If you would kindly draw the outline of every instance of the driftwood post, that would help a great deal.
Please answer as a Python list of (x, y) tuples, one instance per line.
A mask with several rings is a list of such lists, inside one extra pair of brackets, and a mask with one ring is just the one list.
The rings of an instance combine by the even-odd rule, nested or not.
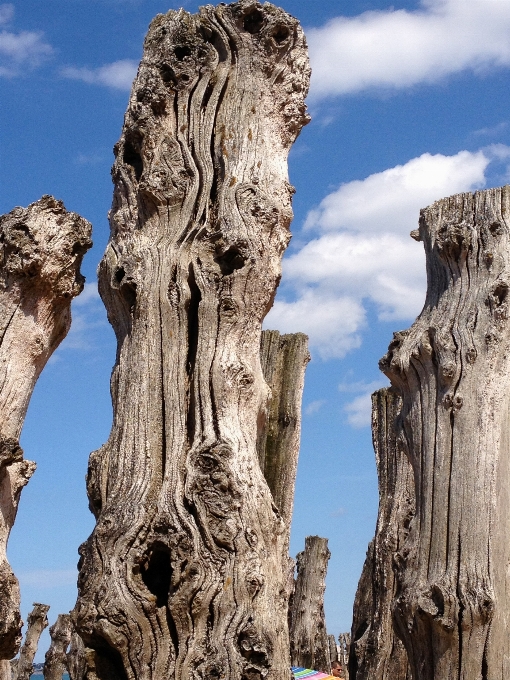
[(33, 662), (37, 649), (40, 637), (43, 631), (48, 625), (47, 613), (50, 607), (46, 605), (38, 603), (34, 603), (34, 608), (28, 616), (28, 621), (24, 644), (21, 649), (19, 658), (13, 664), (13, 669), (12, 680), (29, 680), (32, 674)]
[(82, 638), (73, 630), (71, 637), (69, 648), (66, 654), (66, 666), (70, 679), (71, 680), (83, 680), (85, 676), (86, 670), (85, 647)]
[[(83, 255), (91, 245), (90, 237), (91, 225), (75, 213), (66, 212), (63, 203), (48, 195), (26, 208), (17, 208), (0, 218), (0, 500), (0, 659), (5, 661), (15, 656), (19, 648), (22, 622), (19, 611), (19, 586), (7, 560), (6, 552), (9, 535), (14, 523), (21, 492), (35, 470), (35, 463), (23, 459), (23, 453), (18, 443), (28, 404), (37, 380), (48, 359), (66, 335), (70, 326), (70, 301), (83, 289), (83, 279), (79, 271)], [(9, 663), (0, 663), (3, 674), (8, 673)]]
[(66, 669), (67, 663), (66, 652), (71, 640), (72, 630), (72, 626), (71, 619), (69, 614), (59, 614), (56, 621), (50, 628), (49, 631), (51, 639), (50, 647), (46, 653), (43, 673), (45, 680), (62, 680), (62, 676)]
[(392, 618), (392, 606), (397, 587), (394, 571), (395, 555), (403, 546), (415, 508), (413, 471), (408, 459), (397, 443), (396, 422), (401, 410), (402, 402), (395, 390), (383, 388), (372, 395), (372, 432), (379, 482), (379, 507), (375, 537), (369, 546), (353, 609), (352, 642), (350, 646), (349, 673), (350, 680), (410, 680), (407, 656), (403, 643), (394, 632)]
[(417, 238), (424, 242), (427, 259), (428, 289), (424, 309), (409, 331), (396, 334), (381, 367), (403, 398), (403, 406), (398, 436), (413, 465), (416, 491), (416, 514), (405, 543), (398, 556), (399, 593), (393, 608), (397, 629), (407, 649), (414, 680), (427, 680), (453, 678), (502, 680), (510, 674), (510, 642), (508, 618), (510, 607), (510, 438), (509, 434), (510, 372), (509, 288), (510, 284), (510, 186), (445, 198), (422, 210)]
[(310, 536), (305, 538), (305, 550), (297, 555), (297, 575), (290, 613), (290, 625), (291, 657), (292, 665), (329, 672), (330, 666), (329, 642), (325, 624), (324, 603), (325, 582), (330, 552), (327, 546), (329, 540), (316, 536)]
[(194, 17), (182, 10), (157, 16), (151, 24), (116, 154), (110, 242), (99, 270), (100, 291), (118, 339), (118, 358), (112, 377), (114, 421), (109, 441), (89, 458), (88, 495), (98, 524), (83, 548), (75, 622), (88, 648), (89, 678), (130, 680), (207, 678), (284, 680), (290, 677), (287, 607), (286, 527), (274, 505), (258, 461), (256, 445), (269, 393), (260, 365), (261, 322), (270, 307), (280, 275), (280, 260), (289, 239), (292, 193), (287, 174), (287, 152), (307, 118), (304, 103), (309, 77), (306, 43), (297, 21), (273, 5), (246, 0), (229, 5), (205, 6)]

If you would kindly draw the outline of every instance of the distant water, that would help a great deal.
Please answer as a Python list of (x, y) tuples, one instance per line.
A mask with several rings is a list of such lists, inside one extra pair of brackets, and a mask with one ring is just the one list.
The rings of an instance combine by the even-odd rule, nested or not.
[[(38, 673), (40, 674), (33, 674), (30, 676), (30, 680), (42, 680), (43, 678), (42, 674)], [(62, 680), (69, 680), (69, 676), (67, 673), (63, 675)]]

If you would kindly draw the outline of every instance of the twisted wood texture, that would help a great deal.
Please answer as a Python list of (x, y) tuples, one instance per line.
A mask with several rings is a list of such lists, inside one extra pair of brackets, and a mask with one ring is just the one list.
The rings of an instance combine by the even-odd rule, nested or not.
[(12, 659), (19, 649), (22, 622), (19, 611), (19, 586), (7, 560), (7, 543), (16, 515), (21, 492), (35, 470), (35, 463), (23, 459), (23, 453), (19, 445), (19, 439), (28, 404), (37, 380), (48, 359), (66, 335), (71, 323), (70, 306), (72, 298), (81, 292), (84, 280), (79, 271), (83, 255), (90, 246), (91, 225), (75, 213), (66, 211), (63, 203), (50, 196), (45, 196), (26, 208), (19, 207), (0, 218), (0, 659)]
[(34, 657), (36, 653), (40, 637), (43, 631), (48, 625), (47, 613), (50, 607), (44, 604), (34, 603), (34, 608), (28, 616), (28, 622), (25, 640), (21, 649), (19, 657), (13, 664), (12, 680), (29, 680), (32, 674)]
[(305, 370), (310, 359), (307, 336), (301, 333), (282, 335), (277, 331), (262, 331), (260, 352), (262, 369), (264, 378), (271, 391), (264, 426), (260, 428), (257, 445), (259, 462), (277, 508), (286, 526), (289, 539), (300, 443), (301, 419), (301, 409)]
[(72, 629), (72, 624), (70, 614), (59, 614), (56, 621), (49, 630), (51, 641), (50, 646), (45, 655), (45, 661), (43, 670), (44, 680), (62, 680), (63, 673), (65, 672), (67, 665), (66, 651), (71, 641)]
[(396, 335), (380, 365), (402, 397), (403, 405), (396, 436), (413, 465), (416, 494), (416, 512), (405, 543), (397, 555), (398, 594), (394, 606), (395, 623), (408, 653), (414, 680), (450, 679), (477, 680), (503, 680), (510, 670), (510, 638), (508, 634), (508, 613), (510, 609), (510, 498), (509, 412), (510, 340), (508, 291), (510, 279), (510, 187), (463, 194), (440, 200), (421, 212), (419, 232), (413, 234), (424, 242), (427, 260), (428, 289), (424, 309), (410, 330)]
[(328, 635), (326, 629), (324, 607), (325, 582), (328, 562), (331, 554), (328, 548), (328, 539), (315, 536), (308, 536), (305, 540), (305, 549), (297, 555), (297, 576), (290, 611), (290, 634), (292, 666), (297, 666), (329, 672), (331, 666)]
[(74, 629), (71, 635), (70, 644), (66, 654), (66, 667), (70, 680), (81, 680), (85, 677), (86, 669), (85, 649), (83, 641)]
[(379, 486), (379, 506), (375, 537), (370, 544), (354, 602), (349, 664), (349, 680), (410, 680), (407, 655), (404, 645), (394, 632), (392, 620), (392, 604), (397, 588), (394, 570), (394, 556), (404, 543), (415, 508), (413, 471), (408, 459), (397, 443), (396, 422), (401, 410), (402, 402), (395, 390), (384, 388), (372, 394), (372, 434), (377, 466)]
[(306, 43), (298, 21), (272, 5), (245, 0), (230, 5), (206, 6), (196, 15), (172, 11), (154, 18), (145, 41), (144, 54), (133, 87), (113, 170), (115, 189), (111, 215), (111, 238), (99, 270), (100, 291), (118, 339), (118, 354), (111, 380), (114, 420), (109, 442), (90, 456), (88, 479), (89, 504), (97, 519), (95, 530), (81, 550), (79, 596), (73, 617), (88, 649), (88, 678), (142, 680), (167, 678), (290, 679), (287, 616), (289, 587), (285, 524), (274, 503), (257, 459), (257, 435), (264, 422), (270, 392), (262, 372), (260, 358), (261, 322), (271, 305), (280, 276), (281, 257), (288, 242), (293, 189), (287, 181), (287, 150), (307, 120), (304, 103), (309, 77)]

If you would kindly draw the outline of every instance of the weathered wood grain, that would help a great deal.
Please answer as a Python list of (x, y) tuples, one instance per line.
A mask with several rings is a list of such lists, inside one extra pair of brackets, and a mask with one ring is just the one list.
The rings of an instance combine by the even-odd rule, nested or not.
[(55, 623), (51, 626), (49, 630), (51, 641), (50, 646), (45, 655), (45, 661), (43, 669), (43, 673), (45, 680), (62, 680), (63, 673), (67, 670), (67, 659), (66, 655), (67, 649), (71, 641), (71, 637), (73, 629), (70, 614), (59, 614)]
[(7, 559), (7, 543), (16, 515), (21, 492), (35, 470), (35, 463), (23, 459), (23, 453), (19, 445), (19, 439), (28, 404), (39, 375), (51, 355), (66, 335), (71, 323), (70, 306), (72, 299), (81, 292), (84, 280), (79, 271), (83, 255), (90, 246), (91, 225), (75, 213), (66, 211), (63, 203), (50, 196), (43, 196), (40, 200), (24, 208), (19, 207), (0, 217), (0, 503), (0, 660), (12, 659), (20, 648), (22, 620), (19, 611), (19, 586)]
[(143, 680), (166, 678), (285, 679), (290, 677), (287, 620), (288, 571), (285, 567), (286, 529), (260, 468), (256, 445), (270, 393), (260, 366), (261, 323), (272, 303), (280, 275), (280, 260), (290, 237), (292, 188), (287, 175), (287, 151), (307, 119), (304, 102), (310, 76), (305, 41), (299, 23), (274, 5), (245, 0), (230, 5), (206, 6), (194, 17), (182, 10), (157, 16), (150, 26), (112, 169), (115, 189), (111, 216), (111, 238), (99, 270), (100, 291), (118, 340), (117, 362), (112, 377), (114, 421), (109, 441), (89, 458), (88, 495), (98, 524), (83, 548), (75, 620), (88, 649), (88, 678)]
[(83, 680), (85, 676), (86, 670), (85, 648), (83, 641), (79, 635), (73, 630), (70, 643), (69, 648), (66, 654), (66, 666), (70, 679), (71, 680)]
[(325, 624), (324, 603), (325, 582), (328, 562), (331, 554), (328, 548), (328, 539), (315, 536), (308, 536), (305, 540), (305, 549), (297, 555), (297, 575), (290, 613), (290, 629), (291, 657), (292, 665), (329, 672), (331, 666), (329, 650), (329, 642)]
[(397, 437), (413, 465), (416, 494), (416, 512), (404, 545), (397, 555), (398, 592), (394, 608), (395, 624), (407, 650), (414, 680), (462, 678), (466, 680), (504, 680), (510, 669), (510, 642), (508, 622), (510, 607), (510, 497), (510, 443), (508, 419), (510, 394), (510, 339), (508, 290), (510, 283), (510, 187), (456, 195), (436, 202), (421, 212), (419, 231), (413, 235), (424, 242), (427, 261), (428, 293), (423, 311), (408, 332), (397, 333), (380, 365), (402, 397), (403, 404)]
[(47, 613), (50, 607), (44, 604), (34, 603), (34, 608), (28, 616), (27, 629), (24, 642), (21, 648), (19, 657), (13, 664), (12, 680), (30, 680), (30, 676), (32, 675), (33, 663), (40, 637), (43, 631), (48, 625)]
[(379, 486), (379, 506), (375, 537), (369, 546), (354, 603), (349, 665), (349, 676), (351, 680), (410, 680), (407, 655), (404, 645), (394, 632), (392, 620), (392, 605), (397, 589), (394, 568), (395, 555), (402, 547), (407, 536), (409, 525), (415, 511), (414, 482), (412, 467), (404, 452), (398, 446), (396, 424), (403, 403), (394, 389), (383, 388), (372, 395), (372, 434), (377, 466)]

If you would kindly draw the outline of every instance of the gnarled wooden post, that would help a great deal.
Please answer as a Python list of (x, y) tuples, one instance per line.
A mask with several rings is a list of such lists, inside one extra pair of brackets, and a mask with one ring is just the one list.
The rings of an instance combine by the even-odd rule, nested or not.
[(402, 402), (395, 390), (384, 388), (372, 394), (372, 432), (379, 482), (379, 506), (375, 537), (369, 546), (353, 609), (352, 642), (350, 646), (349, 674), (350, 680), (410, 680), (407, 656), (403, 643), (395, 634), (392, 621), (392, 605), (397, 589), (394, 571), (394, 556), (404, 543), (415, 508), (413, 471), (408, 459), (397, 443), (396, 422), (401, 410)]
[[(76, 214), (65, 210), (63, 203), (50, 196), (45, 196), (26, 208), (17, 208), (0, 218), (0, 490), (0, 659), (5, 660), (13, 658), (19, 649), (22, 622), (19, 611), (19, 586), (7, 560), (7, 542), (15, 519), (21, 492), (35, 470), (35, 463), (23, 459), (23, 453), (18, 443), (28, 404), (37, 380), (48, 359), (66, 335), (71, 323), (70, 307), (71, 299), (81, 292), (84, 280), (79, 271), (83, 255), (90, 246), (91, 224)], [(6, 670), (9, 664), (0, 664)]]
[(85, 648), (83, 641), (76, 631), (73, 630), (70, 643), (69, 648), (66, 654), (66, 666), (70, 679), (71, 680), (83, 680), (85, 676), (86, 670)]
[(19, 658), (13, 664), (13, 680), (29, 680), (32, 674), (33, 662), (37, 649), (40, 637), (43, 631), (48, 625), (47, 613), (50, 607), (44, 604), (34, 603), (34, 608), (28, 616), (28, 624), (24, 643), (21, 649)]
[(72, 622), (69, 614), (59, 614), (56, 621), (50, 628), (49, 631), (51, 639), (50, 647), (46, 653), (43, 673), (45, 680), (61, 680), (67, 665), (66, 651), (71, 641), (72, 629)]
[(327, 546), (328, 539), (315, 536), (308, 536), (305, 540), (305, 550), (297, 555), (297, 575), (290, 613), (290, 629), (291, 657), (292, 665), (329, 672), (330, 668), (329, 642), (325, 624), (324, 603), (325, 582), (330, 552)]
[(259, 429), (257, 446), (260, 465), (276, 506), (287, 527), (287, 534), (290, 538), (290, 533), (300, 441), (301, 421), (301, 407), (306, 365), (310, 359), (307, 336), (301, 333), (282, 335), (277, 331), (262, 331), (261, 344), (261, 364), (264, 378), (271, 391), (264, 426)]
[(403, 405), (398, 436), (413, 466), (416, 492), (416, 514), (405, 543), (398, 556), (399, 591), (394, 607), (395, 621), (408, 652), (414, 680), (453, 678), (503, 680), (510, 670), (510, 641), (508, 622), (510, 606), (510, 444), (509, 427), (510, 387), (510, 336), (508, 291), (510, 283), (510, 187), (458, 195), (438, 201), (421, 212), (419, 232), (413, 235), (424, 242), (427, 259), (428, 291), (423, 311), (408, 332), (397, 333), (381, 366), (403, 398)]
[(297, 21), (272, 5), (243, 0), (235, 4), (203, 7), (198, 15), (171, 11), (154, 19), (147, 35), (143, 57), (133, 88), (113, 171), (115, 193), (111, 217), (111, 239), (99, 270), (100, 291), (118, 339), (118, 355), (112, 378), (114, 422), (109, 441), (89, 458), (88, 493), (98, 524), (82, 550), (78, 600), (74, 615), (78, 629), (90, 651), (89, 678), (143, 680), (166, 678), (289, 679), (287, 611), (286, 527), (275, 507), (259, 464), (256, 445), (269, 392), (260, 367), (260, 324), (271, 305), (280, 274), (280, 260), (289, 239), (292, 188), (287, 181), (287, 153), (307, 118), (304, 103), (309, 77), (305, 39)]

